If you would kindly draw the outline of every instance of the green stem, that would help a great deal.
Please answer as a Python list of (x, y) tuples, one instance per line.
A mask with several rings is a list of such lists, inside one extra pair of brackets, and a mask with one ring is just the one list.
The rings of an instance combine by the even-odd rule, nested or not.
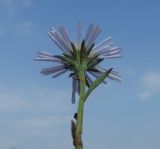
[(86, 85), (85, 80), (85, 76), (84, 71), (83, 69), (79, 71), (80, 87), (80, 97), (78, 105), (77, 115), (77, 119), (76, 124), (74, 121), (70, 121), (72, 122), (72, 128), (71, 126), (72, 132), (73, 143), (75, 147), (75, 149), (83, 149), (82, 134), (83, 118), (83, 114), (84, 104), (90, 94), (96, 87), (100, 85), (109, 74), (112, 70), (112, 68), (110, 69), (105, 72), (95, 80), (87, 91), (86, 93), (85, 88)]
[(84, 99), (85, 93), (85, 75), (83, 70), (82, 69), (79, 73), (80, 85), (80, 97), (78, 105), (77, 116), (76, 130), (75, 135), (75, 149), (83, 149), (82, 134), (83, 118), (83, 117), (84, 101), (85, 103)]

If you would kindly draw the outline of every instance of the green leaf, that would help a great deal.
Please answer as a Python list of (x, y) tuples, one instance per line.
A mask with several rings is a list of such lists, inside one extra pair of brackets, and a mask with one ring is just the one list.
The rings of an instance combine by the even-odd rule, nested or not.
[(90, 84), (87, 78), (88, 77), (85, 77), (86, 85), (89, 89), (90, 88)]
[(89, 55), (95, 44), (94, 42), (89, 48), (87, 51), (86, 56), (87, 59)]
[(80, 62), (84, 62), (83, 61), (85, 58), (86, 52), (85, 41), (83, 40), (81, 45), (80, 54)]
[(100, 62), (104, 60), (104, 58), (100, 58), (98, 59), (94, 59), (94, 60), (89, 62), (87, 65), (87, 67), (88, 69), (95, 66), (100, 63)]
[(85, 43), (84, 38), (81, 44), (81, 49), (84, 49), (85, 47)]
[(63, 61), (61, 62), (66, 62), (67, 64), (74, 65), (74, 62), (68, 58), (64, 56), (58, 55), (53, 56), (59, 59)]
[(64, 56), (69, 59), (73, 61), (74, 61), (74, 57), (65, 53), (63, 53)]
[(68, 69), (73, 70), (73, 66), (67, 63), (64, 63), (65, 69)]
[(73, 77), (71, 76), (75, 75), (74, 71), (73, 73), (70, 73), (69, 77)]
[(70, 53), (72, 53), (74, 58), (78, 57), (77, 56), (77, 53), (78, 51), (73, 43), (71, 41), (72, 50), (74, 50)]
[(108, 77), (108, 76), (112, 70), (114, 68), (112, 68), (106, 71), (101, 75), (93, 82), (88, 90), (85, 95), (84, 100), (86, 101), (88, 96), (89, 96), (91, 92), (103, 82), (106, 77)]
[(100, 72), (94, 68), (88, 68), (87, 70), (89, 71), (98, 72)]
[(98, 58), (99, 55), (100, 57), (100, 54), (95, 54), (90, 57), (88, 57), (87, 61), (89, 64), (89, 62), (94, 60)]

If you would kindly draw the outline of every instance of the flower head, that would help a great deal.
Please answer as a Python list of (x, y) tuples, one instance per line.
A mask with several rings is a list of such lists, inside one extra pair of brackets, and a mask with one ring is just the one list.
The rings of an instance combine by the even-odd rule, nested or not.
[[(111, 37), (107, 38), (100, 43), (96, 45), (95, 44), (95, 40), (100, 33), (101, 33), (101, 28), (100, 30), (99, 26), (95, 26), (91, 24), (88, 28), (85, 38), (81, 39), (81, 25), (82, 24), (78, 23), (77, 28), (77, 39), (76, 43), (72, 41), (71, 40), (67, 31), (63, 26), (58, 27), (57, 29), (53, 28), (48, 32), (48, 35), (51, 39), (59, 48), (62, 52), (62, 55), (54, 55), (44, 52), (38, 52), (38, 57), (34, 60), (56, 62), (57, 66), (41, 69), (41, 73), (45, 75), (52, 75), (52, 78), (55, 78), (68, 71), (70, 72), (69, 77), (73, 78), (72, 79), (72, 103), (75, 103), (75, 93), (79, 92), (79, 87), (80, 83), (78, 74), (80, 69), (83, 69), (85, 72), (85, 76), (86, 86), (89, 87), (93, 82), (89, 75), (91, 75), (97, 78), (103, 73), (107, 70), (99, 66), (99, 63), (108, 58), (117, 58), (121, 57), (120, 52), (121, 54), (121, 48), (119, 47), (114, 46), (112, 42), (112, 38)], [(121, 79), (119, 75), (115, 71), (111, 71), (111, 73), (107, 77), (113, 80), (121, 81)], [(104, 84), (107, 81), (103, 81)]]

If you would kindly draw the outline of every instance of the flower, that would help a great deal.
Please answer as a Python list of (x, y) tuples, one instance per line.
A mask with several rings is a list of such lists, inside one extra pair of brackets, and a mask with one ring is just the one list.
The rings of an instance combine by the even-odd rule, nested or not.
[[(107, 70), (99, 66), (99, 63), (103, 61), (104, 59), (109, 58), (117, 58), (121, 57), (120, 52), (121, 54), (121, 48), (119, 47), (114, 46), (113, 42), (111, 37), (107, 38), (101, 42), (99, 44), (95, 45), (95, 40), (100, 33), (101, 33), (101, 28), (100, 30), (99, 26), (95, 26), (92, 24), (89, 26), (85, 37), (84, 39), (81, 39), (81, 23), (78, 23), (77, 28), (77, 39), (76, 43), (72, 42), (67, 31), (63, 26), (59, 26), (57, 29), (53, 28), (48, 32), (48, 35), (53, 42), (57, 45), (62, 52), (63, 55), (53, 55), (49, 53), (38, 51), (38, 57), (34, 60), (44, 61), (48, 61), (57, 63), (57, 66), (41, 69), (41, 73), (45, 75), (53, 75), (52, 78), (55, 78), (67, 72), (68, 71), (70, 72), (69, 77), (73, 78), (72, 79), (72, 103), (75, 103), (75, 93), (79, 92), (80, 88), (80, 82), (78, 76), (79, 69), (82, 65), (85, 72), (85, 76), (86, 86), (89, 88), (93, 81), (90, 77), (89, 74), (97, 78), (103, 73)], [(117, 72), (113, 71), (111, 71), (111, 73), (107, 77), (113, 80), (121, 81), (121, 79)], [(103, 81), (104, 84), (107, 81)]]

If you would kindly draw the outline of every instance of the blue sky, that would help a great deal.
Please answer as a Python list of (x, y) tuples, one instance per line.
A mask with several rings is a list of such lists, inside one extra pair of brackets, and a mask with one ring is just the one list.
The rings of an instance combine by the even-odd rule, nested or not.
[(54, 149), (73, 148), (70, 131), (70, 121), (77, 105), (72, 105), (70, 101), (71, 93), (71, 80), (69, 80), (67, 74), (56, 79), (52, 79), (49, 77), (44, 77), (39, 73), (41, 68), (52, 65), (45, 63), (33, 61), (38, 50), (42, 50), (56, 54), (61, 52), (47, 36), (46, 34), (50, 27), (54, 26), (63, 25), (67, 27), (73, 40), (75, 39), (75, 28), (78, 21), (83, 21), (84, 33), (90, 23), (99, 25), (103, 31), (97, 40), (97, 42), (107, 37), (112, 36), (115, 44), (123, 48), (123, 57), (119, 59), (106, 60), (102, 65), (108, 67), (113, 67), (119, 72), (123, 79), (122, 83), (113, 82), (109, 80), (108, 85), (102, 85), (95, 90), (88, 100), (85, 107), (84, 128), (83, 138), (85, 147), (95, 149), (99, 148), (118, 149), (160, 149), (160, 85), (160, 68), (159, 64), (160, 50), (160, 8), (159, 10), (160, 2), (157, 0), (146, 0), (148, 1), (138, 0), (133, 1), (125, 0), (120, 1), (112, 0), (83, 0), (79, 1), (73, 0), (47, 0), (43, 1), (27, 0), (0, 0), (0, 69), (1, 67), (0, 77), (0, 148), (5, 149), (10, 149), (14, 147), (18, 149), (45, 149)]

